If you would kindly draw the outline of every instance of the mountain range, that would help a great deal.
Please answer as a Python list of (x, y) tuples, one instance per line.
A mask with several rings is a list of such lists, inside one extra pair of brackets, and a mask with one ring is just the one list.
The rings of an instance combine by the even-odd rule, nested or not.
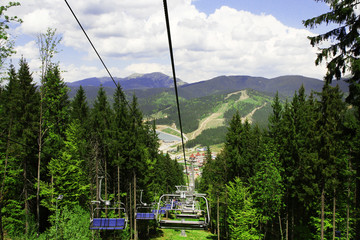
[[(290, 97), (299, 89), (302, 84), (305, 88), (307, 95), (312, 91), (321, 92), (324, 82), (318, 79), (295, 75), (290, 75), (273, 78), (269, 78), (248, 76), (239, 75), (237, 76), (219, 76), (211, 79), (193, 83), (187, 83), (179, 79), (177, 81), (179, 96), (188, 99), (224, 93), (246, 89), (251, 89), (272, 95), (277, 92), (284, 97)], [(147, 98), (164, 92), (173, 93), (173, 78), (158, 72), (146, 74), (134, 74), (125, 78), (114, 78), (115, 82), (120, 84), (123, 90), (128, 93), (134, 94), (139, 98)], [(87, 93), (88, 100), (91, 102), (96, 96), (97, 90), (99, 86), (103, 86), (108, 95), (112, 95), (114, 91), (115, 85), (110, 77), (96, 78), (95, 77), (73, 82), (67, 84), (73, 91), (70, 92), (70, 99), (74, 96), (77, 88), (81, 85)], [(338, 84), (340, 88), (344, 93), (348, 93), (348, 84), (343, 80), (338, 81), (333, 81), (332, 86)]]
[[(96, 78), (96, 77), (84, 79), (79, 81), (72, 82), (66, 84), (70, 87), (89, 86), (100, 87), (98, 86), (109, 87), (115, 87), (114, 81), (118, 84), (120, 84), (124, 90), (131, 89), (136, 89), (159, 88), (169, 88), (174, 86), (173, 78), (166, 75), (158, 72), (146, 74), (133, 74), (129, 76), (124, 78), (120, 78), (114, 77), (113, 80), (109, 77)], [(180, 79), (177, 79), (177, 85), (179, 86), (187, 84)]]
[[(272, 113), (271, 103), (276, 92), (278, 92), (281, 100), (290, 99), (299, 88), (303, 85), (308, 95), (311, 91), (321, 92), (324, 82), (318, 79), (295, 75), (283, 76), (272, 78), (245, 76), (220, 76), (207, 80), (194, 83), (186, 83), (178, 79), (178, 89), (183, 129), (189, 142), (189, 146), (194, 146), (198, 144), (205, 146), (224, 142), (227, 126), (234, 113), (238, 112), (242, 119), (266, 128), (268, 116)], [(148, 74), (134, 74), (126, 78), (114, 78), (122, 87), (129, 101), (134, 93), (137, 97), (139, 106), (143, 113), (145, 118), (149, 120), (156, 119), (156, 124), (172, 131), (173, 128), (178, 128), (178, 115), (172, 78), (162, 73), (152, 73)], [(96, 97), (99, 87), (103, 86), (111, 103), (115, 89), (115, 85), (111, 78), (90, 78), (67, 84), (71, 90), (69, 95), (72, 99), (80, 85), (84, 88), (90, 106)], [(343, 80), (332, 82), (333, 87), (338, 84), (341, 90), (347, 95), (349, 85)]]

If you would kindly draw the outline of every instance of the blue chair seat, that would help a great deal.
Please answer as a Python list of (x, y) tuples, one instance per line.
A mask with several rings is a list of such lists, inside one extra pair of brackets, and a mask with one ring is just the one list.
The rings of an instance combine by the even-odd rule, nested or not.
[[(160, 209), (158, 213), (159, 214), (164, 215), (166, 212), (166, 210), (162, 209)], [(154, 214), (158, 211), (156, 210), (152, 210), (152, 214), (153, 212)]]
[(123, 230), (125, 227), (125, 219), (123, 218), (94, 218), (91, 222), (89, 230)]
[(136, 215), (136, 219), (145, 220), (150, 220), (155, 219), (155, 214), (153, 213), (137, 213)]

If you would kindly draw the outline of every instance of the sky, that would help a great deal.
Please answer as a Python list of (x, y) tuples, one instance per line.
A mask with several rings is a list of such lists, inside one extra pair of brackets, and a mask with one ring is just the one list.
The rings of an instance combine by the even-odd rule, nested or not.
[[(189, 83), (205, 80), (222, 75), (246, 75), (270, 78), (286, 75), (300, 75), (322, 79), (326, 72), (325, 65), (315, 66), (317, 47), (312, 47), (307, 37), (325, 32), (327, 28), (322, 26), (315, 29), (308, 29), (303, 26), (302, 21), (319, 15), (328, 11), (329, 7), (321, 1), (305, 0), (167, 0), (168, 6), (176, 72), (177, 78)], [(126, 77), (135, 73), (162, 72), (172, 76), (171, 64), (167, 39), (163, 4), (163, 0), (67, 0), (111, 73), (115, 77)], [(40, 60), (36, 41), (39, 34), (46, 32), (47, 28), (55, 29), (62, 41), (58, 48), (60, 52), (54, 56), (54, 62), (59, 62), (64, 80), (70, 82), (92, 77), (100, 77), (109, 76), (71, 13), (64, 0), (18, 0), (22, 6), (10, 8), (6, 14), (21, 17), (24, 23), (12, 25), (10, 31), (15, 40), (15, 49), (17, 53), (10, 58), (15, 67), (22, 56), (26, 59), (32, 71), (35, 80), (39, 79)]]

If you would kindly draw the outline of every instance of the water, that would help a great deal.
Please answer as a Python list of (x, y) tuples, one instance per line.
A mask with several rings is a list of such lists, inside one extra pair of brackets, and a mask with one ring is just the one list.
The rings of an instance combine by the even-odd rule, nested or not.
[(174, 141), (181, 141), (181, 138), (174, 135), (173, 135), (166, 133), (158, 131), (155, 132), (158, 134), (159, 139), (165, 141), (165, 142)]

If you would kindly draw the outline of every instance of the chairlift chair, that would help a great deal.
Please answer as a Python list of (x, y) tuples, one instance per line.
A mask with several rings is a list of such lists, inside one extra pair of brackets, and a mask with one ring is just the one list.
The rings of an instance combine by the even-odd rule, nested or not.
[[(156, 218), (155, 209), (154, 204), (148, 204), (143, 202), (142, 199), (143, 190), (139, 190), (141, 191), (140, 198), (140, 204), (137, 205), (136, 213), (135, 218), (138, 220), (155, 220)], [(140, 210), (142, 211), (139, 211)]]
[[(99, 193), (98, 191), (100, 201), (92, 201), (92, 204), (96, 204), (100, 205), (100, 207), (96, 207), (93, 212), (90, 221), (90, 225), (89, 229), (92, 230), (121, 230), (126, 229), (128, 220), (125, 208), (123, 203), (114, 203), (113, 205), (118, 207), (113, 207), (111, 206), (111, 202), (107, 200), (103, 200), (101, 196), (101, 184), (103, 177), (98, 177), (100, 178), (99, 187)], [(103, 211), (110, 212), (114, 211), (118, 211), (119, 213), (119, 217), (119, 218), (98, 217), (94, 217), (95, 212), (99, 212), (98, 211), (102, 212)], [(124, 216), (122, 219), (120, 216)]]
[[(166, 198), (170, 198), (178, 202), (172, 206), (172, 208), (166, 210), (170, 216), (169, 218), (165, 218), (159, 214), (156, 217), (161, 228), (184, 229), (206, 229), (210, 221), (210, 214), (208, 201), (205, 196), (205, 194), (196, 193), (183, 186), (175, 193), (171, 194), (165, 194), (160, 197), (158, 204), (158, 210), (160, 210), (163, 202), (162, 199)], [(204, 199), (206, 208), (204, 209), (200, 209), (199, 201)]]

